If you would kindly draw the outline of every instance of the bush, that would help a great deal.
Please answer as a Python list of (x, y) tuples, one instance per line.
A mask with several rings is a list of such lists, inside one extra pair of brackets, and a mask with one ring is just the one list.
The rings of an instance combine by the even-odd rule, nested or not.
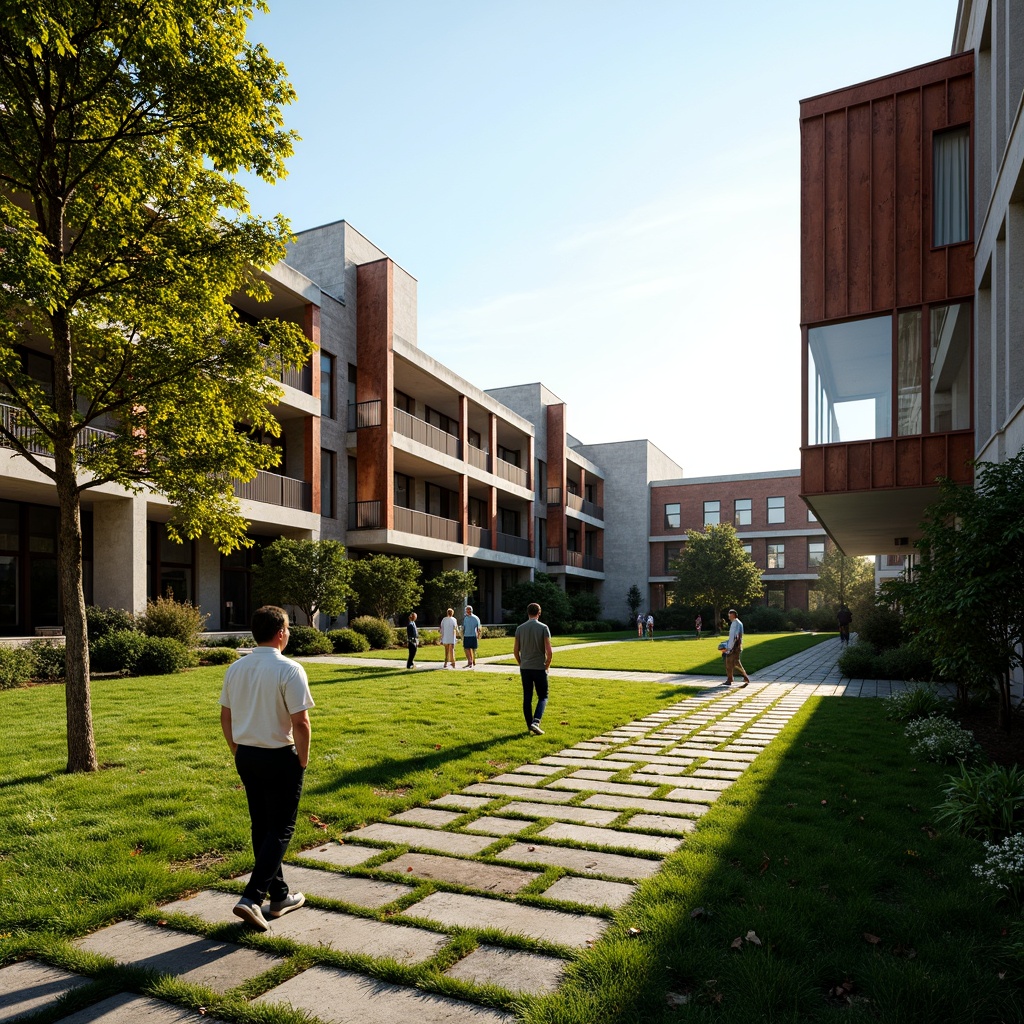
[(24, 647), (16, 647), (4, 645), (0, 645), (0, 690), (14, 688), (29, 682), (33, 675), (35, 660), (31, 651)]
[(329, 631), (325, 634), (331, 643), (333, 652), (338, 654), (364, 652), (370, 650), (370, 644), (366, 637), (350, 628), (342, 628)]
[(847, 646), (840, 655), (838, 659), (838, 666), (843, 675), (849, 678), (860, 679), (875, 679), (875, 671), (876, 653), (874, 647), (869, 643), (862, 641), (858, 641)]
[(880, 678), (911, 681), (931, 681), (934, 677), (932, 662), (928, 654), (911, 644), (905, 644), (898, 647), (881, 651), (877, 657), (875, 678)]
[(570, 632), (582, 634), (607, 632), (611, 630), (608, 623), (600, 620), (585, 620), (573, 623), (573, 628)]
[(384, 650), (398, 646), (398, 638), (395, 629), (383, 619), (367, 616), (360, 616), (350, 623), (351, 628), (366, 637), (372, 649), (377, 650)]
[(420, 630), (418, 634), (419, 646), (441, 646), (439, 630)]
[(200, 663), (204, 665), (220, 665), (232, 663), (238, 659), (239, 655), (237, 649), (232, 647), (212, 647), (210, 648), (200, 648), (198, 652)]
[(130, 675), (136, 674), (136, 668), (147, 637), (131, 628), (113, 631), (101, 636), (94, 642), (90, 644), (90, 667), (101, 672), (114, 672)]
[(999, 843), (984, 842), (986, 854), (982, 863), (973, 866), (972, 870), (985, 884), (1003, 891), (1018, 907), (1024, 896), (1024, 833), (1017, 833), (1006, 837)]
[(581, 591), (568, 595), (572, 618), (581, 621), (592, 621), (598, 619), (601, 613), (601, 605), (599, 597), (594, 593), (586, 591)]
[(947, 822), (959, 833), (980, 839), (997, 840), (1024, 829), (1024, 774), (1017, 765), (1008, 768), (995, 764), (972, 767), (961, 765), (959, 777), (949, 776), (943, 791), (945, 800), (936, 808), (937, 820)]
[(980, 751), (972, 732), (964, 729), (950, 719), (943, 716), (935, 716), (925, 719), (919, 719), (908, 724), (904, 732), (911, 743), (911, 752), (927, 760), (942, 764), (950, 764), (956, 761), (963, 762), (970, 762), (976, 759)]
[(481, 639), (491, 639), (507, 637), (508, 633), (507, 629), (503, 626), (481, 626), (479, 633)]
[(950, 706), (948, 701), (940, 697), (932, 687), (919, 685), (911, 689), (893, 694), (883, 700), (887, 718), (892, 721), (907, 722), (946, 713)]
[(209, 615), (204, 614), (195, 606), (187, 602), (178, 602), (172, 597), (159, 597), (156, 601), (147, 601), (146, 613), (139, 619), (138, 628), (148, 636), (173, 638), (189, 648), (196, 647)]
[(249, 634), (244, 635), (225, 635), (213, 637), (201, 637), (198, 645), (202, 647), (219, 648), (230, 648), (235, 649), (256, 647), (256, 640)]
[(118, 631), (134, 631), (137, 627), (135, 617), (132, 612), (122, 609), (109, 608), (105, 609), (90, 605), (86, 607), (87, 635), (90, 643), (99, 638)]
[(290, 635), (289, 642), (284, 652), (288, 656), (312, 656), (335, 653), (332, 642), (327, 635), (313, 627), (293, 625), (290, 629)]
[(903, 640), (902, 621), (900, 614), (885, 606), (874, 606), (863, 616), (850, 627), (856, 631), (860, 640), (870, 643), (879, 652), (899, 647)]
[(33, 659), (33, 678), (43, 680), (57, 680), (65, 677), (66, 671), (66, 651), (64, 642), (55, 642), (43, 639), (31, 641), (28, 647)]
[(154, 675), (173, 674), (196, 664), (196, 658), (192, 650), (174, 637), (152, 636), (145, 636), (133, 674), (142, 675)]
[[(751, 632), (782, 632), (787, 630), (787, 616), (782, 610), (765, 606), (754, 606), (744, 620), (744, 630)], [(709, 621), (705, 625), (705, 631), (713, 632), (713, 625)]]
[(837, 628), (837, 622), (835, 614), (831, 610), (826, 607), (819, 607), (809, 613), (810, 628), (817, 632), (835, 632)]
[(787, 628), (794, 631), (807, 630), (811, 629), (811, 617), (809, 612), (803, 609), (797, 608), (791, 608), (786, 612)]

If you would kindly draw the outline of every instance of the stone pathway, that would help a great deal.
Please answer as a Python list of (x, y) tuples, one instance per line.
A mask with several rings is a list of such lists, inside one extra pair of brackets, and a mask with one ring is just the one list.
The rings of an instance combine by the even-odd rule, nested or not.
[[(160, 907), (161, 925), (124, 920), (76, 941), (78, 949), (225, 993), (245, 984), (258, 1004), (285, 1004), (331, 1023), (383, 1024), (409, 1018), (430, 1024), (513, 1024), (513, 1015), (473, 1000), (488, 985), (525, 998), (555, 991), (572, 952), (597, 943), (642, 880), (658, 872), (663, 858), (679, 848), (697, 821), (783, 728), (812, 694), (881, 696), (904, 684), (841, 680), (835, 667), (838, 639), (766, 669), (749, 687), (729, 689), (716, 680), (629, 674), (706, 686), (705, 693), (509, 772), (345, 835), (343, 840), (292, 854), (285, 876), (309, 899), (304, 909), (273, 922), (268, 938), (243, 930), (231, 913), (235, 896), (211, 889)], [(45, 1009), (90, 980), (28, 960), (0, 970), (0, 1023)], [(155, 999), (123, 993), (61, 1018), (63, 1024), (199, 1021), (210, 1018)], [(426, 966), (461, 984), (462, 999), (378, 979), (381, 973), (402, 978), (402, 968)], [(290, 956), (300, 953), (298, 972), (282, 981)]]

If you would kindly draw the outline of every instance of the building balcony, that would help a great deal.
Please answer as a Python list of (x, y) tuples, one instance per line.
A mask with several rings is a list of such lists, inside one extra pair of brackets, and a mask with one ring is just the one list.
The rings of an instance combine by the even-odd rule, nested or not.
[(500, 478), (524, 488), (528, 487), (528, 475), (526, 471), (498, 457), (493, 460), (493, 473)]
[[(419, 536), (454, 543), (461, 543), (461, 528), (458, 522), (415, 510), (398, 506), (394, 508), (394, 530)], [(348, 530), (382, 530), (386, 528), (382, 516), (381, 501), (351, 502), (349, 506)]]
[(468, 525), (467, 530), (466, 545), (474, 547), (487, 549), (491, 548), (491, 530), (473, 525)]
[(547, 547), (546, 562), (548, 566), (559, 566), (563, 565), (568, 569), (578, 569), (593, 572), (604, 573), (603, 558), (597, 556), (584, 554), (583, 552), (569, 550), (565, 552), (564, 559), (559, 547)]
[(358, 403), (349, 403), (347, 407), (347, 431), (353, 431), (370, 427), (375, 427), (381, 425), (381, 401), (377, 399)]
[(240, 498), (307, 512), (312, 512), (312, 487), (308, 482), (265, 471), (258, 471), (254, 479), (247, 482), (236, 480), (232, 482), (235, 495)]
[[(7, 404), (0, 404), (0, 422), (4, 429), (20, 441), (31, 454), (52, 457), (51, 453), (42, 441), (45, 436), (40, 433), (26, 410), (20, 407)], [(79, 431), (76, 443), (78, 449), (89, 448), (115, 436), (112, 432), (90, 427), (86, 427)], [(0, 447), (13, 447), (6, 436), (0, 436)]]
[(505, 553), (528, 557), (530, 553), (530, 547), (528, 538), (510, 535), (498, 532), (497, 535), (497, 542), (496, 549)]
[[(570, 491), (565, 492), (565, 507), (589, 517), (604, 521), (604, 507), (589, 501)], [(552, 506), (562, 507), (562, 489), (557, 487), (547, 489), (547, 505)]]
[(400, 409), (394, 409), (394, 431), (455, 459), (461, 459), (462, 444), (459, 438)]

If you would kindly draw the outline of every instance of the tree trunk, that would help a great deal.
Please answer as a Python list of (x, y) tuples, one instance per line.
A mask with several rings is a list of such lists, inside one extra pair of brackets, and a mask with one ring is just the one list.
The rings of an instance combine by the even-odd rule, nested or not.
[(1008, 734), (1012, 731), (1012, 723), (1013, 719), (1012, 710), (1011, 675), (1007, 669), (1000, 673), (999, 684), (999, 727)]

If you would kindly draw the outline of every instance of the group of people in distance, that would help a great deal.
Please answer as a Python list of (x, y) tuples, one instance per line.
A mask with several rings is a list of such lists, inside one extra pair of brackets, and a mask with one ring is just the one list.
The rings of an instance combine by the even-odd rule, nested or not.
[(654, 618), (652, 613), (648, 613), (646, 617), (642, 613), (638, 613), (636, 621), (638, 638), (644, 638), (645, 636), (649, 639), (653, 640), (654, 634)]
[[(472, 606), (467, 604), (461, 629), (463, 646), (467, 661), (466, 669), (473, 670), (476, 665), (476, 655), (482, 626), (480, 618), (474, 614)], [(445, 652), (443, 669), (456, 669), (455, 648), (459, 633), (459, 626), (454, 614), (454, 610), (449, 607), (439, 625), (440, 640)], [(419, 644), (419, 630), (417, 622), (417, 613), (411, 612), (407, 624), (407, 639), (408, 655), (406, 669), (416, 668), (415, 659)]]

